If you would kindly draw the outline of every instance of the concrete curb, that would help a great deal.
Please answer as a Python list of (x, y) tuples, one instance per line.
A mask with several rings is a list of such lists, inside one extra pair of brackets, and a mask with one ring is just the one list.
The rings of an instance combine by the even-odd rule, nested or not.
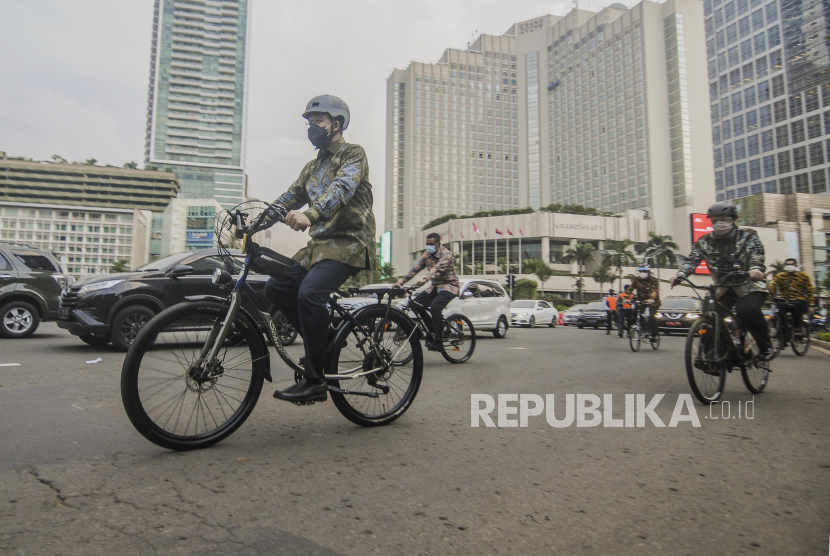
[(819, 348), (826, 354), (830, 355), (830, 342), (818, 340), (812, 337), (810, 340), (812, 346)]

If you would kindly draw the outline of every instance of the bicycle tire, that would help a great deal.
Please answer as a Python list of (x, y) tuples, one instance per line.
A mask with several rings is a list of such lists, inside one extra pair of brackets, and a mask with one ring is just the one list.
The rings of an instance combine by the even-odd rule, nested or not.
[(780, 326), (780, 316), (776, 314), (771, 320), (769, 325), (770, 331), (770, 340), (772, 351), (771, 360), (778, 356), (782, 348), (782, 343)]
[[(418, 332), (410, 318), (396, 309), (389, 310), (387, 319), (387, 307), (383, 304), (364, 309), (354, 317), (364, 330), (379, 336), (379, 347), (383, 350), (381, 363), (386, 364), (386, 370), (356, 379), (329, 381), (330, 387), (347, 392), (358, 392), (353, 394), (330, 390), (333, 403), (345, 418), (356, 424), (367, 427), (385, 425), (394, 421), (406, 412), (416, 397), (423, 375), (423, 353)], [(340, 326), (330, 347), (327, 375), (353, 373), (357, 365), (362, 371), (377, 367), (379, 357), (374, 353), (367, 354), (366, 350), (372, 342), (365, 342), (366, 335), (354, 322), (346, 321)], [(393, 355), (394, 336), (400, 328), (406, 333), (412, 354), (411, 362), (405, 365), (396, 359), (390, 367), (388, 359)], [(359, 394), (377, 394), (376, 398)]]
[(656, 335), (652, 336), (650, 336), (651, 342), (651, 346), (654, 351), (658, 350), (661, 341), (659, 331)]
[(449, 362), (453, 364), (459, 364), (468, 361), (475, 351), (476, 344), (475, 329), (469, 318), (460, 314), (455, 314), (444, 319), (444, 329), (442, 335), (442, 355)]
[[(726, 372), (724, 365), (713, 352), (715, 348), (706, 348), (707, 340), (702, 337), (708, 335), (714, 340), (715, 327), (704, 317), (694, 322), (690, 328), (687, 338), (684, 354), (687, 377), (694, 395), (702, 404), (709, 404), (720, 399), (725, 386)], [(704, 355), (706, 358), (699, 358), (698, 355)], [(709, 354), (704, 352), (709, 349)]]
[(793, 330), (791, 333), (790, 343), (793, 351), (797, 356), (804, 356), (808, 352), (811, 341), (810, 336), (810, 327), (802, 320), (800, 323), (801, 332), (797, 335)]
[(629, 341), (630, 349), (634, 352), (638, 352), (641, 346), (640, 325), (638, 321), (629, 328)]
[[(240, 313), (234, 322), (233, 335), (240, 338), (236, 344), (227, 341), (221, 356), (222, 363), (221, 374), (207, 377), (202, 370), (188, 368), (204, 343), (211, 327), (220, 325), (229, 308), (222, 303), (208, 302), (193, 303), (187, 302), (173, 306), (158, 314), (145, 325), (130, 346), (122, 366), (121, 385), (122, 403), (131, 422), (141, 435), (158, 446), (173, 450), (190, 450), (208, 447), (224, 439), (240, 427), (253, 411), (261, 392), (264, 377), (269, 371), (268, 351), (257, 324)], [(169, 382), (173, 395), (167, 390), (157, 407), (150, 407), (151, 399), (162, 393)], [(177, 426), (188, 410), (189, 416), (181, 433)], [(221, 424), (216, 419), (220, 414), (226, 418)], [(200, 432), (199, 422), (201, 416), (204, 430)], [(214, 428), (209, 428), (209, 418), (213, 420)], [(195, 414), (193, 433), (189, 432)], [(170, 422), (175, 414), (176, 419), (171, 428)], [(247, 351), (249, 359), (243, 358)], [(233, 367), (224, 368), (232, 362)]]

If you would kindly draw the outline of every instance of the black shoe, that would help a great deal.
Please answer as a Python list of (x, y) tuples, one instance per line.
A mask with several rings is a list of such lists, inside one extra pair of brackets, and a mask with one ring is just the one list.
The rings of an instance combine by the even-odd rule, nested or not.
[(770, 347), (766, 349), (761, 351), (759, 357), (762, 361), (770, 361), (773, 357), (773, 351)]
[(442, 344), (437, 342), (431, 341), (426, 341), (425, 344), (428, 350), (433, 351), (441, 351), (442, 349)]
[(323, 402), (327, 400), (327, 385), (325, 381), (317, 382), (305, 379), (283, 390), (277, 390), (274, 394), (274, 398), (286, 401), (295, 402)]
[(610, 330), (609, 330), (605, 333), (608, 335), (610, 335)]

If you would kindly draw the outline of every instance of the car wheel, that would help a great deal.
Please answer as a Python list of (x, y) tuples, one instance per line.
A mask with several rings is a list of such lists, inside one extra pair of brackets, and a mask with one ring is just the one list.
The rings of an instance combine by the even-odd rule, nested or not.
[(579, 324), (577, 324), (578, 329), (583, 329), (584, 327), (583, 325)]
[(93, 334), (86, 334), (79, 336), (79, 339), (85, 343), (92, 346), (102, 346), (107, 344), (110, 342), (110, 338), (107, 336), (100, 336)]
[(554, 316), (549, 324), (550, 329), (551, 328), (555, 328), (557, 325), (557, 318), (558, 317)]
[(536, 322), (535, 321), (535, 316), (531, 316), (528, 323), (528, 327), (532, 328), (535, 327)]
[(508, 327), (507, 320), (502, 315), (499, 319), (493, 332), (494, 337), (501, 339), (506, 337), (508, 331)]
[(140, 330), (156, 314), (151, 310), (142, 306), (130, 306), (120, 311), (113, 320), (110, 326), (110, 337), (114, 346), (121, 351), (126, 352)]
[(33, 305), (24, 301), (13, 301), (4, 305), (0, 310), (0, 336), (7, 338), (24, 338), (32, 335), (38, 327), (40, 322), (40, 317), (38, 312)]

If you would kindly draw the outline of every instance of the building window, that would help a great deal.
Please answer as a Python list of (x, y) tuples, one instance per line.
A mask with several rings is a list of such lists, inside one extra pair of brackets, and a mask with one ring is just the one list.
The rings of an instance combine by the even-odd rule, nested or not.
[(750, 180), (755, 181), (762, 179), (761, 164), (761, 159), (753, 159), (749, 163)]
[(802, 120), (791, 123), (792, 139), (792, 143), (795, 144), (805, 141), (804, 121)]
[(804, 146), (793, 149), (793, 165), (795, 170), (801, 170), (806, 168), (808, 164), (807, 157), (807, 150)]
[(810, 193), (809, 184), (809, 176), (806, 172), (795, 176), (795, 184), (797, 193)]
[(792, 177), (784, 177), (779, 180), (780, 188), (780, 194), (790, 194), (793, 192), (792, 187)]
[(791, 159), (789, 151), (778, 152), (778, 167), (780, 173), (787, 173), (791, 171)]
[(822, 135), (822, 127), (820, 115), (816, 114), (818, 115), (808, 116), (807, 121), (808, 135), (809, 139), (814, 139)]
[(778, 148), (785, 147), (789, 145), (788, 126), (784, 125), (776, 128), (776, 143)]
[(774, 102), (775, 120), (777, 122), (781, 122), (787, 119), (786, 101), (782, 100)]
[(825, 169), (820, 169), (812, 172), (812, 190), (813, 194), (824, 193), (827, 189)]

